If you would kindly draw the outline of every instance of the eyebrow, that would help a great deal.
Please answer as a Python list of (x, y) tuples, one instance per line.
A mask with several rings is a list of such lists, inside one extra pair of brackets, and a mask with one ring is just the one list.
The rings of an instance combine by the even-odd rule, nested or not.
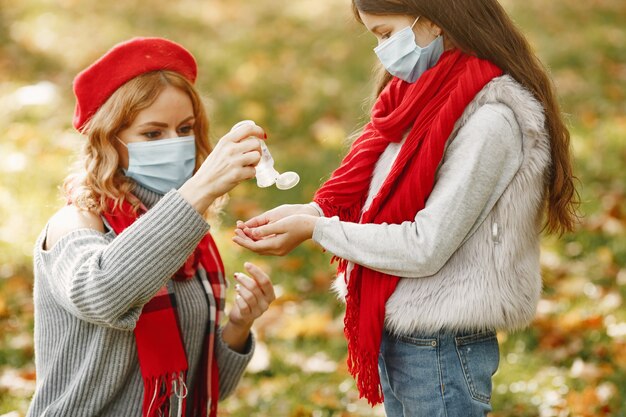
[[(142, 124), (138, 126), (139, 128), (144, 127), (151, 126), (164, 127), (168, 127), (167, 123), (152, 121), (151, 122), (147, 122)], [(195, 118), (193, 115), (188, 117), (181, 122), (180, 121), (179, 125), (189, 121)]]

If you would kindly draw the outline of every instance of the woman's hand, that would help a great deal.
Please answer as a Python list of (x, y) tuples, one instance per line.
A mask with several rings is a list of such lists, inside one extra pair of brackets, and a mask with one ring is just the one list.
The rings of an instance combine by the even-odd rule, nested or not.
[(292, 204), (290, 205), (282, 205), (250, 219), (245, 222), (241, 221), (237, 221), (237, 229), (241, 230), (248, 237), (253, 240), (257, 240), (252, 233), (252, 229), (272, 223), (274, 223), (286, 217), (298, 214), (307, 214), (312, 216), (319, 217), (319, 213), (315, 208), (308, 204)]
[(223, 340), (234, 350), (241, 352), (243, 351), (253, 322), (264, 313), (275, 299), (275, 292), (271, 281), (268, 275), (258, 267), (251, 263), (247, 262), (243, 264), (250, 276), (240, 273), (235, 273), (237, 295), (235, 299), (234, 304), (229, 314), (229, 322), (225, 325), (222, 335)]
[(242, 229), (236, 229), (233, 241), (241, 246), (259, 254), (266, 255), (274, 255), (283, 256), (289, 253), (302, 242), (312, 237), (315, 226), (319, 216), (315, 216), (306, 214), (296, 214), (284, 218), (275, 222), (252, 228), (245, 233)]
[(259, 138), (265, 136), (264, 130), (255, 125), (248, 124), (240, 127), (223, 136), (197, 171), (179, 190), (181, 194), (198, 212), (203, 213), (212, 204), (214, 200), (228, 192), (241, 182), (255, 176), (255, 166), (260, 162), (261, 154)]

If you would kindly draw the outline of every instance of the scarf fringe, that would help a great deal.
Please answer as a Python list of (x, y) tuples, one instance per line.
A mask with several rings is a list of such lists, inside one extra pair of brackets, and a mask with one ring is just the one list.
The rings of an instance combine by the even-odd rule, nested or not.
[(343, 221), (358, 223), (361, 215), (361, 211), (366, 199), (360, 199), (357, 203), (347, 207), (341, 207), (333, 204), (333, 198), (322, 198), (317, 196), (313, 199), (320, 207), (326, 216), (338, 216)]
[(210, 399), (208, 401), (204, 401), (200, 398), (196, 397), (194, 403), (193, 409), (194, 411), (192, 415), (197, 416), (206, 417), (204, 416), (213, 417), (217, 417), (217, 401)]
[(176, 401), (179, 404), (178, 415), (185, 415), (187, 390), (184, 382), (186, 373), (182, 372), (157, 376), (157, 377), (144, 379), (144, 388), (145, 392), (143, 402), (143, 417), (160, 417), (170, 415), (171, 411), (170, 402), (176, 395)]
[(367, 352), (363, 350), (356, 350), (348, 348), (348, 368), (356, 383), (359, 393), (359, 398), (366, 398), (368, 402), (372, 407), (378, 404), (383, 403), (384, 397), (377, 364), (378, 362), (378, 352)]
[(207, 402), (203, 400), (201, 396), (200, 395), (196, 395), (194, 396), (193, 415), (196, 416), (203, 416), (201, 417), (207, 416), (208, 409), (207, 406)]
[[(206, 391), (207, 387), (205, 386), (196, 385), (193, 397), (194, 400), (192, 406), (192, 415), (200, 417), (217, 417), (217, 410), (219, 395), (219, 377), (218, 373), (212, 371), (218, 369), (217, 360), (215, 355), (213, 355), (211, 369), (208, 377), (211, 383), (208, 389), (211, 392)], [(206, 360), (212, 360), (206, 357), (202, 359), (202, 367), (207, 368)]]
[(378, 367), (378, 352), (373, 352), (366, 349), (359, 341), (359, 335), (357, 329), (359, 329), (359, 308), (360, 300), (350, 296), (349, 290), (346, 298), (347, 306), (344, 321), (344, 334), (347, 340), (348, 348), (347, 366), (349, 371), (355, 380), (359, 393), (359, 398), (366, 398), (368, 402), (371, 406), (382, 403), (384, 398)]
[(346, 310), (344, 318), (344, 334), (346, 338), (348, 346), (347, 366), (349, 371), (355, 380), (359, 393), (359, 398), (366, 398), (368, 402), (371, 406), (382, 403), (384, 400), (378, 367), (378, 351), (374, 352), (368, 349), (360, 342), (358, 329), (360, 328), (360, 305), (362, 300), (358, 297), (351, 296), (358, 291), (362, 277), (357, 273), (351, 280), (347, 275), (347, 261), (338, 257), (339, 263), (337, 270), (338, 274), (343, 274), (348, 290), (346, 297)]

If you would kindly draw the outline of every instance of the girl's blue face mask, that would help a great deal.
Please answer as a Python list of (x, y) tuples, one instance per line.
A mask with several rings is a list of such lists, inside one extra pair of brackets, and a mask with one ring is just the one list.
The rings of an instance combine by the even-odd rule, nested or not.
[(134, 142), (126, 144), (120, 140), (128, 149), (129, 159), (129, 167), (123, 171), (127, 177), (131, 178), (144, 187), (160, 194), (164, 194), (171, 190), (180, 188), (186, 181), (192, 177), (195, 167), (196, 149), (194, 136), (187, 136), (168, 139), (140, 142)]
[(419, 19), (419, 15), (413, 24), (401, 30), (379, 45), (374, 50), (383, 65), (389, 73), (407, 82), (412, 83), (416, 81), (424, 72), (435, 65), (444, 51), (443, 37), (440, 35), (427, 46), (422, 48), (416, 44), (413, 28)]

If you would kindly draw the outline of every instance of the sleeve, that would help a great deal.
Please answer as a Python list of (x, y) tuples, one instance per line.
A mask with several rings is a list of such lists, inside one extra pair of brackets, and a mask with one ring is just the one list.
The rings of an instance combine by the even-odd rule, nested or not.
[(123, 330), (133, 330), (142, 308), (173, 275), (193, 251), (204, 235), (208, 232), (209, 226), (190, 204), (177, 191), (170, 191), (157, 204), (114, 239), (92, 229), (78, 229), (63, 236), (51, 250), (41, 252), (42, 265), (48, 272), (50, 290), (55, 300), (70, 313), (82, 320)]
[(521, 165), (522, 157), (521, 134), (512, 110), (503, 104), (487, 104), (478, 109), (470, 118), (447, 148), (442, 162), (437, 173), (436, 183), (424, 209), (418, 212), (414, 220), (398, 224), (360, 224), (343, 222), (337, 217), (318, 219), (312, 239), (337, 256), (372, 269), (395, 276), (416, 278), (430, 276), (438, 272), (463, 242), (480, 224), (488, 214)]
[(319, 205), (315, 202), (310, 202), (309, 205), (315, 209), (318, 213), (319, 217), (325, 217), (325, 214)]
[(235, 389), (244, 373), (247, 366), (251, 360), (255, 349), (255, 340), (251, 331), (246, 345), (244, 353), (240, 353), (233, 350), (222, 340), (222, 327), (218, 331), (216, 339), (216, 355), (219, 372), (219, 399), (222, 400), (229, 396)]

